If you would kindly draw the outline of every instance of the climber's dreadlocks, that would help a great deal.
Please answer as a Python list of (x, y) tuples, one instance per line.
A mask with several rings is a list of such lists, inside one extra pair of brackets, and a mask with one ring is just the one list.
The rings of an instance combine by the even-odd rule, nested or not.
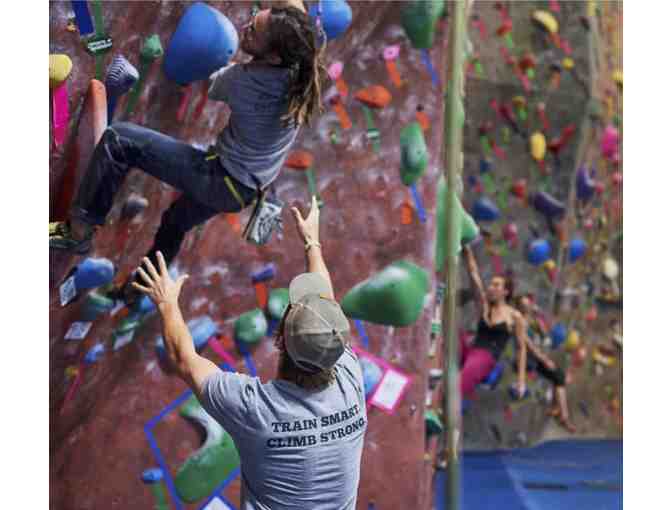
[(324, 63), (324, 44), (320, 44), (318, 30), (313, 21), (304, 13), (293, 7), (275, 7), (271, 9), (270, 36), (269, 46), (278, 54), (282, 61), (281, 65), (288, 67), (290, 71), (290, 83), (288, 95), (289, 106), (287, 115), (283, 117), (283, 121), (287, 123), (293, 121), (299, 124), (309, 124), (311, 116), (315, 113), (322, 111), (321, 87), (326, 77), (326, 69)]

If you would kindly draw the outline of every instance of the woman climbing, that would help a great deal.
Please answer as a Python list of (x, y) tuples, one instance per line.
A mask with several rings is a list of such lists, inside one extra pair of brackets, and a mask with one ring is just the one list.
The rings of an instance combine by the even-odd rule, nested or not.
[(557, 418), (560, 424), (571, 433), (576, 432), (576, 427), (570, 422), (565, 383), (565, 372), (553, 362), (539, 347), (531, 338), (546, 336), (545, 326), (538, 319), (536, 306), (528, 295), (517, 296), (515, 301), (516, 307), (521, 313), (529, 326), (526, 338), (526, 347), (530, 354), (527, 365), (528, 370), (531, 368), (554, 385), (554, 395), (553, 404), (548, 414)]
[[(258, 195), (276, 179), (301, 126), (308, 123), (312, 115), (321, 109), (321, 87), (326, 75), (323, 59), (324, 47), (318, 27), (308, 16), (301, 2), (294, 0), (253, 12), (240, 37), (240, 49), (253, 57), (250, 63), (227, 65), (210, 76), (209, 99), (227, 102), (231, 110), (229, 121), (218, 137), (212, 153), (148, 128), (127, 122), (115, 122), (107, 128), (95, 150), (71, 208), (69, 221), (50, 223), (50, 247), (84, 255), (90, 251), (95, 227), (104, 224), (115, 197), (130, 169), (137, 168), (183, 192), (163, 214), (154, 242), (147, 255), (156, 264), (155, 252), (163, 252), (167, 265), (177, 255), (185, 235), (194, 227), (221, 213), (239, 212), (254, 202)], [(115, 294), (131, 306), (140, 295), (131, 285), (133, 275)]]
[[(486, 291), (484, 287), (474, 255), (470, 247), (466, 245), (462, 251), (476, 299), (476, 303), (479, 320), (475, 337), (470, 345), (461, 335), (460, 342), (462, 368), (460, 386), (462, 397), (470, 395), (479, 383), (483, 381), (495, 366), (510, 337), (515, 334), (518, 344), (518, 366), (524, 368), (526, 364), (526, 328), (525, 321), (521, 313), (509, 305), (513, 294), (513, 283), (511, 277), (493, 276)], [(516, 387), (518, 395), (522, 398), (526, 393), (525, 370), (519, 369)]]

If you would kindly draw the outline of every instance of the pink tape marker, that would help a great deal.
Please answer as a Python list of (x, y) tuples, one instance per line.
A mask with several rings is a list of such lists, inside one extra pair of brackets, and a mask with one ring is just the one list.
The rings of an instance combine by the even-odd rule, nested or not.
[(53, 135), (54, 143), (56, 147), (62, 146), (66, 137), (69, 120), (69, 109), (67, 83), (65, 81), (56, 88), (52, 90), (53, 130)]
[(177, 118), (178, 122), (182, 122), (184, 120), (185, 116), (192, 94), (192, 87), (190, 83), (183, 88), (183, 93), (180, 105), (177, 114)]
[(400, 45), (391, 45), (386, 47), (383, 52), (383, 58), (385, 61), (388, 74), (393, 82), (396, 88), (402, 88), (402, 80), (399, 72), (396, 66), (396, 60), (399, 54), (400, 50)]
[(231, 367), (235, 367), (236, 363), (235, 359), (225, 350), (219, 342), (217, 336), (213, 336), (208, 339), (208, 344), (213, 351), (225, 362), (229, 364)]
[(558, 2), (558, 0), (550, 0), (549, 3), (550, 4), (549, 6), (551, 11), (558, 13), (560, 12), (560, 6)]

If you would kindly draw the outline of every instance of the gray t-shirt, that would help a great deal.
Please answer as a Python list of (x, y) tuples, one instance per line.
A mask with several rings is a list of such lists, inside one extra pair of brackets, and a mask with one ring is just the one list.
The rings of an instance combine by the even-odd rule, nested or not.
[(274, 380), (262, 385), (259, 379), (242, 374), (220, 371), (211, 375), (204, 381), (200, 400), (203, 407), (232, 436), (241, 458), (241, 510), (355, 510), (360, 473), (360, 465), (367, 420), (363, 378), (357, 357), (352, 350), (348, 347), (335, 366), (336, 381), (321, 391), (307, 391), (287, 381)]
[(219, 134), (216, 144), (216, 149), (223, 167), (237, 180), (247, 186), (256, 189), (256, 184), (251, 175), (256, 176), (262, 188), (271, 183), (279, 173), (298, 132), (298, 127), (294, 126), (283, 127), (281, 119), (287, 113), (288, 69), (255, 62), (247, 64), (231, 64), (217, 71), (210, 76), (209, 99), (225, 101), (232, 111), (227, 125)]

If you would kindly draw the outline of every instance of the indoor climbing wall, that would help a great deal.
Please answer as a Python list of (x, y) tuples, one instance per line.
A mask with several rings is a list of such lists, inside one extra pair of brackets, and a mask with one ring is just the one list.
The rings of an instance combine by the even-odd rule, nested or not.
[[(622, 335), (621, 331), (622, 195), (621, 141), (622, 89), (622, 3), (613, 2), (475, 2), (470, 10), (465, 68), (467, 74), (464, 129), (463, 208), (477, 223), (482, 239), (473, 246), (485, 285), (494, 274), (512, 274), (516, 294), (531, 294), (541, 313), (546, 332), (541, 346), (566, 373), (570, 414), (580, 437), (620, 437), (622, 433)], [(532, 372), (528, 378), (529, 394), (523, 399), (513, 398), (510, 387), (515, 381), (513, 345), (512, 341), (497, 367), (463, 405), (464, 449), (520, 448), (543, 440), (569, 436), (548, 414), (552, 385)], [(467, 273), (462, 271), (458, 293), (459, 335), (472, 337), (478, 320)], [(440, 432), (440, 399), (435, 395), (427, 412), (427, 429), (430, 436)], [(428, 381), (429, 389), (439, 387), (441, 363), (432, 361)]]
[[(429, 477), (423, 464), (425, 428), (424, 408), (434, 275), (435, 190), (440, 172), (442, 133), (442, 78), (440, 70), (447, 36), (443, 2), (352, 2), (322, 1), (322, 20), (328, 35), (327, 63), (331, 80), (325, 91), (325, 113), (302, 131), (275, 186), (279, 196), (287, 205), (308, 206), (311, 193), (321, 198), (322, 246), (333, 277), (336, 295), (352, 320), (353, 339), (362, 361), (369, 405), (369, 425), (363, 457), (358, 508), (429, 507)], [(50, 404), (51, 500), (54, 508), (237, 508), (240, 484), (239, 458), (230, 437), (201, 408), (167, 364), (157, 316), (147, 299), (131, 311), (112, 300), (105, 291), (131, 273), (151, 243), (163, 212), (180, 193), (135, 170), (129, 174), (105, 226), (97, 233), (92, 253), (86, 258), (67, 259), (52, 250), (50, 258)], [(253, 2), (91, 2), (50, 2), (50, 83), (51, 95), (50, 212), (52, 219), (64, 218), (95, 143), (109, 121), (132, 121), (206, 149), (227, 122), (227, 105), (207, 100), (200, 63), (223, 65), (235, 51), (227, 22), (240, 29), (249, 18)], [(180, 301), (197, 349), (225, 369), (257, 375), (265, 382), (275, 376), (276, 356), (271, 337), (287, 302), (287, 287), (293, 276), (304, 270), (304, 255), (287, 208), (284, 212), (285, 232), (263, 248), (240, 240), (247, 215), (221, 215), (189, 233), (170, 271), (190, 275)], [(221, 37), (213, 54), (189, 54), (188, 40), (207, 36), (212, 28)]]

